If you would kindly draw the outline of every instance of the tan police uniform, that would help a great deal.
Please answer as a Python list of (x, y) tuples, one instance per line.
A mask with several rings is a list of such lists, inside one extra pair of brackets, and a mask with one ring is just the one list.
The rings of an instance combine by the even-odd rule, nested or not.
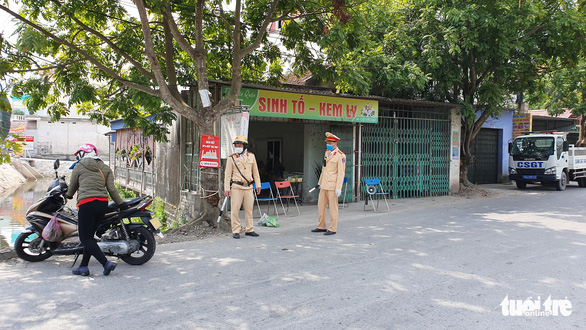
[[(345, 174), (346, 160), (346, 155), (340, 150), (337, 148), (333, 150), (325, 152), (324, 158), (326, 165), (322, 168), (322, 172), (319, 179), (320, 191), (318, 201), (318, 213), (319, 221), (317, 229), (326, 230), (326, 206), (329, 204), (330, 219), (330, 226), (327, 230), (334, 233), (337, 231), (338, 213), (338, 197), (335, 193), (336, 189), (342, 189)], [(336, 142), (340, 139), (329, 132), (325, 134), (327, 138), (331, 138), (336, 140)]]
[[(245, 232), (249, 233), (254, 231), (253, 224), (253, 209), (254, 203), (253, 182), (257, 188), (261, 186), (260, 178), (257, 163), (254, 154), (247, 152), (243, 152), (242, 155), (234, 154), (230, 155), (227, 160), (225, 173), (224, 186), (224, 191), (230, 191), (231, 201), (231, 218), (232, 234), (239, 233), (241, 229), (241, 222), (239, 216), (240, 207), (244, 204), (246, 225)], [(230, 188), (230, 180), (232, 180), (232, 184)]]

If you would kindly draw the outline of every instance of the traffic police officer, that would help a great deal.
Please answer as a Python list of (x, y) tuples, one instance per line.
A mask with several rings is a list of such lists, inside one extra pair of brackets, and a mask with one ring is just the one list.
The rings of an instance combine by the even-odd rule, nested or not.
[[(337, 230), (338, 214), (338, 198), (341, 194), (341, 191), (344, 179), (346, 163), (346, 155), (336, 147), (339, 140), (338, 136), (326, 131), (326, 151), (324, 157), (324, 163), (319, 180), (320, 191), (318, 201), (318, 212), (319, 220), (318, 227), (311, 232), (324, 232), (324, 235), (331, 235), (336, 234)], [(326, 230), (326, 207), (329, 203), (330, 221), (330, 226)]]
[(236, 152), (228, 157), (226, 165), (224, 184), (225, 197), (231, 197), (231, 223), (233, 238), (240, 239), (241, 222), (238, 215), (242, 204), (244, 204), (246, 226), (244, 235), (256, 237), (260, 235), (254, 232), (253, 223), (253, 207), (254, 205), (253, 182), (256, 186), (256, 191), (259, 195), (261, 185), (258, 167), (254, 154), (246, 151), (248, 144), (246, 137), (242, 136), (237, 136), (233, 143)]

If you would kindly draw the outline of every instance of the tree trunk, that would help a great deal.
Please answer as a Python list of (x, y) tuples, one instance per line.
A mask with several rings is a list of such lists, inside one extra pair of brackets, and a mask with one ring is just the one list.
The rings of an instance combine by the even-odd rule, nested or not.
[[(224, 229), (227, 226), (222, 226), (222, 222), (218, 225), (217, 220), (221, 206), (220, 202), (223, 195), (222, 186), (218, 187), (218, 169), (214, 168), (201, 168), (199, 181), (200, 187), (199, 194), (197, 198), (201, 198), (200, 205), (200, 211), (197, 217), (185, 224), (169, 232), (172, 233), (178, 233), (187, 232), (200, 225), (206, 224), (211, 227), (220, 227)], [(218, 113), (209, 108), (199, 111), (196, 123), (198, 127), (200, 135), (214, 135), (214, 126), (217, 116), (214, 114)]]
[(582, 147), (586, 146), (586, 115), (582, 115), (581, 117), (580, 124), (580, 134), (579, 139), (576, 144), (577, 147)]
[(460, 183), (465, 186), (470, 186), (471, 184), (467, 177), (470, 166), (474, 164), (475, 158), (471, 151), (472, 142), (475, 136), (473, 136), (474, 128), (474, 124), (470, 125), (462, 125), (462, 134), (460, 154)]

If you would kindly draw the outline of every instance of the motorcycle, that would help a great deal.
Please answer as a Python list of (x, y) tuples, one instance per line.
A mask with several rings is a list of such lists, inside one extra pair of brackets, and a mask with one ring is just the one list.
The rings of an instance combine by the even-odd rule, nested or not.
[[(77, 211), (66, 206), (67, 200), (65, 195), (68, 187), (64, 176), (58, 177), (59, 159), (54, 162), (55, 178), (50, 185), (45, 196), (34, 203), (26, 212), (26, 219), (32, 225), (24, 230), (15, 240), (14, 248), (18, 256), (27, 261), (36, 262), (45, 260), (53, 255), (76, 255), (75, 263), (79, 255), (83, 253), (83, 247), (78, 239), (73, 239), (77, 236)], [(125, 262), (132, 265), (140, 265), (149, 261), (154, 255), (156, 248), (154, 234), (163, 237), (159, 229), (161, 225), (159, 220), (152, 217), (151, 212), (145, 209), (154, 201), (151, 196), (123, 199), (129, 209), (122, 210), (113, 202), (109, 203), (104, 219), (97, 229), (98, 245), (104, 254), (121, 258)], [(42, 231), (54, 215), (58, 221), (63, 234), (62, 239), (56, 242), (49, 242), (42, 238)]]

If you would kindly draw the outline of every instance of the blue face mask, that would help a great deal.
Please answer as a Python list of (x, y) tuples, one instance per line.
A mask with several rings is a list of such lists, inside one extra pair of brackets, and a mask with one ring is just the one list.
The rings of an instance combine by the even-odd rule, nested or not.
[(327, 150), (332, 151), (333, 149), (333, 145), (331, 145), (327, 144), (326, 146)]

